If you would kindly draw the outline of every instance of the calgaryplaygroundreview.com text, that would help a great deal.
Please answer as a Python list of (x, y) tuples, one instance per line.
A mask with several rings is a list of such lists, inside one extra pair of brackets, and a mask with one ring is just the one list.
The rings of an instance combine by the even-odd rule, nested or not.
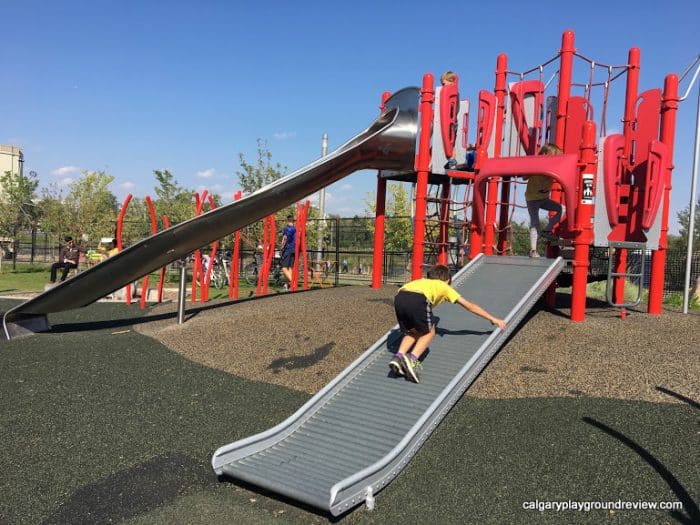
[(534, 500), (532, 501), (524, 501), (521, 507), (525, 510), (535, 510), (540, 512), (549, 511), (553, 511), (557, 512), (568, 511), (589, 512), (595, 510), (671, 510), (682, 511), (683, 507), (682, 502), (676, 501), (624, 501), (620, 500), (614, 501), (575, 501), (571, 500), (559, 501)]

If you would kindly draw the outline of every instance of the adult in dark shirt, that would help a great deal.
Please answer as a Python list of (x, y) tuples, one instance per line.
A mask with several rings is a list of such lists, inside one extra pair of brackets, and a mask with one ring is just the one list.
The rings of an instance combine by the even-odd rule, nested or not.
[[(294, 225), (294, 217), (290, 215), (286, 217), (287, 223), (283, 231), (283, 236), (281, 248), (281, 259), (282, 273), (291, 285), (293, 268), (295, 257), (295, 251), (296, 229)], [(285, 289), (289, 288), (289, 284), (285, 284)]]
[(64, 238), (66, 245), (60, 250), (59, 261), (55, 263), (51, 266), (51, 271), (50, 282), (55, 284), (58, 269), (62, 269), (62, 275), (60, 281), (65, 281), (70, 270), (78, 267), (80, 252), (80, 248), (75, 245), (72, 237), (68, 236)]

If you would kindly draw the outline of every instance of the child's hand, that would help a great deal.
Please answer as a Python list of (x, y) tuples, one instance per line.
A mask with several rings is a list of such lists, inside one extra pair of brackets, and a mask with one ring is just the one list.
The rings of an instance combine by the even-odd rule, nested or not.
[(501, 330), (505, 330), (506, 326), (504, 320), (495, 318), (491, 320), (491, 324), (494, 325), (498, 326)]

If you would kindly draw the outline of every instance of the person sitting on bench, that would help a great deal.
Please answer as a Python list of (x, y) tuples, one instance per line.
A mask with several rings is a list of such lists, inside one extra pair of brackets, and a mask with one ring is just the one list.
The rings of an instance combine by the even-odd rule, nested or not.
[(51, 270), (50, 281), (52, 284), (56, 282), (57, 272), (60, 267), (62, 270), (61, 282), (65, 281), (70, 270), (77, 269), (81, 249), (75, 245), (72, 236), (68, 236), (64, 238), (66, 245), (61, 250), (59, 256), (59, 261), (55, 263), (51, 266)]

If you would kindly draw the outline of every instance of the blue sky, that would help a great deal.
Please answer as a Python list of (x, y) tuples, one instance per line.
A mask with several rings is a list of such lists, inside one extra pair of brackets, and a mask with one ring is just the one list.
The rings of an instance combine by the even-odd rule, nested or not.
[[(0, 88), (0, 143), (18, 145), (25, 150), (25, 170), (37, 171), (42, 185), (76, 178), (82, 170), (105, 170), (116, 179), (110, 188), (120, 199), (130, 192), (138, 196), (153, 195), (153, 169), (169, 169), (184, 187), (212, 190), (229, 198), (237, 188), (238, 153), (253, 161), (258, 137), (266, 141), (274, 159), (292, 170), (314, 161), (320, 154), (322, 133), (328, 133), (331, 151), (369, 125), (377, 114), (381, 93), (421, 83), (422, 75), (452, 69), (460, 75), (460, 95), (474, 100), (480, 89), (493, 89), (496, 55), (507, 52), (510, 69), (522, 72), (556, 55), (564, 29), (575, 30), (577, 51), (606, 64), (625, 64), (629, 47), (640, 47), (642, 59), (640, 90), (662, 86), (666, 73), (681, 72), (700, 51), (697, 22), (700, 18), (700, 3), (692, 0), (636, 3), (610, 1), (578, 3), (464, 2), (443, 3), (366, 1), (343, 2), (119, 1), (7, 1), (0, 5), (4, 39), (0, 51), (4, 71)], [(688, 205), (696, 97), (695, 90), (679, 111), (672, 214)], [(345, 216), (363, 212), (365, 195), (375, 187), (374, 174), (360, 171), (328, 188), (328, 211)], [(608, 114), (608, 128), (615, 128), (621, 116), (622, 87)], [(584, 63), (577, 62), (575, 74), (587, 79)]]

